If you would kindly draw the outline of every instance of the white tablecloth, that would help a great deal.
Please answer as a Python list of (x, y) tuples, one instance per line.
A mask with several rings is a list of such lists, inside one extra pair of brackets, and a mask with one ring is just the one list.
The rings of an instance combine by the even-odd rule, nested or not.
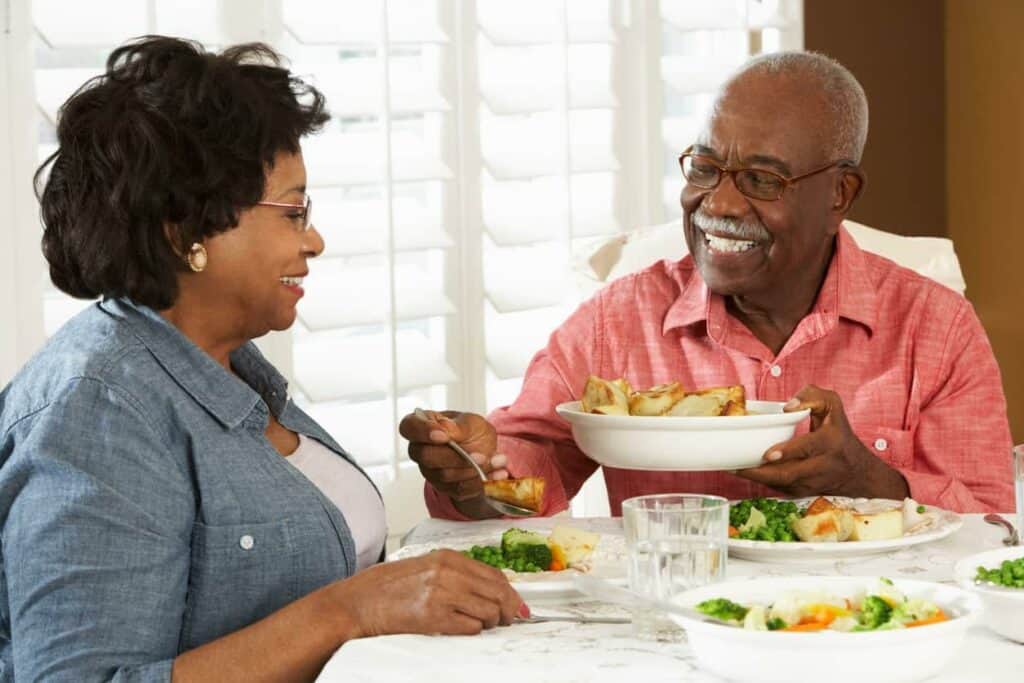
[[(435, 680), (439, 683), (513, 681), (519, 683), (593, 681), (658, 681), (717, 682), (722, 680), (698, 669), (682, 632), (671, 643), (634, 639), (631, 625), (544, 623), (500, 627), (473, 637), (397, 635), (351, 641), (338, 650), (325, 667), (318, 681), (398, 681)], [(951, 582), (953, 565), (960, 557), (1000, 546), (1003, 531), (982, 522), (981, 515), (966, 515), (962, 530), (943, 540), (883, 554), (854, 559), (800, 564), (765, 564), (729, 558), (729, 578), (757, 575), (873, 575)], [(1003, 639), (979, 625), (972, 628), (961, 650), (936, 683), (994, 683), (1024, 680), (1024, 646)], [(509, 526), (507, 519), (465, 523), (431, 519), (421, 524), (404, 539), (404, 544), (450, 541), (492, 530), (499, 532)], [(611, 613), (615, 608), (579, 599), (565, 598), (529, 602), (535, 615), (571, 611)], [(606, 533), (621, 533), (621, 519), (596, 518), (592, 519), (560, 519), (556, 522)], [(552, 519), (517, 521), (516, 526), (551, 528)], [(822, 681), (828, 681), (827, 672), (822, 672)]]

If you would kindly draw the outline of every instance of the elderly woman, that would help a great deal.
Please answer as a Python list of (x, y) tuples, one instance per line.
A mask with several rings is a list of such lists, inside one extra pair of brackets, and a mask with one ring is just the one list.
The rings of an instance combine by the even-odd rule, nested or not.
[(49, 169), (40, 197), (45, 228), (43, 247), (55, 285), (75, 297), (103, 298), (64, 326), (0, 394), (0, 513), (2, 521), (0, 624), (0, 680), (300, 680), (313, 678), (333, 651), (350, 638), (391, 633), (470, 633), (511, 621), (524, 606), (501, 572), (452, 552), (380, 565), (385, 538), (384, 511), (378, 491), (347, 453), (288, 397), (286, 384), (250, 340), (293, 323), (309, 261), (324, 249), (313, 223), (299, 139), (327, 122), (322, 95), (278, 66), (276, 55), (264, 45), (240, 45), (215, 56), (186, 41), (150, 36), (113, 51), (103, 75), (89, 82), (64, 105), (58, 129), (59, 148), (40, 170)]

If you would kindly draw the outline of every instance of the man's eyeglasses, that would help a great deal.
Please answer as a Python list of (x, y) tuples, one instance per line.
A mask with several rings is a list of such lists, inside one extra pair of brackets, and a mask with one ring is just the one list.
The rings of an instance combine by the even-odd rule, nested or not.
[(708, 157), (691, 152), (689, 147), (678, 159), (684, 177), (689, 184), (702, 189), (713, 189), (719, 185), (725, 175), (732, 175), (734, 183), (739, 191), (746, 196), (757, 200), (774, 201), (780, 199), (789, 185), (837, 166), (854, 166), (854, 162), (847, 160), (838, 160), (803, 174), (787, 177), (768, 170), (742, 167), (732, 168), (724, 166)]
[(301, 226), (297, 231), (302, 232), (308, 230), (312, 223), (312, 202), (311, 198), (308, 194), (304, 196), (304, 203), (300, 204), (263, 201), (256, 202), (256, 205), (284, 208), (290, 208), (300, 210), (297, 214), (291, 217), (298, 221), (301, 219)]

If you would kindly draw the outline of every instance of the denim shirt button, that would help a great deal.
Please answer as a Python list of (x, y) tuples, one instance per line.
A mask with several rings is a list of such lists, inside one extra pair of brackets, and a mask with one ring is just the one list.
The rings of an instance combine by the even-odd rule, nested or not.
[(251, 550), (254, 546), (254, 537), (248, 534), (244, 534), (239, 541), (239, 546), (244, 550)]

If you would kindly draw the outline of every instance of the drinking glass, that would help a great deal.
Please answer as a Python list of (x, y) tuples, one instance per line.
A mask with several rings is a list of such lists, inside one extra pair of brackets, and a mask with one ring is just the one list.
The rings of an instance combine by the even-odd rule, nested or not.
[[(667, 601), (674, 595), (689, 589), (725, 579), (726, 570), (729, 506), (727, 499), (717, 496), (694, 494), (663, 494), (636, 497), (625, 500), (621, 505), (628, 562), (629, 587), (635, 592), (659, 601)], [(678, 630), (662, 612), (637, 607), (633, 612), (634, 635), (646, 639), (673, 639)]]
[(1018, 536), (1018, 543), (1024, 546), (1024, 444), (1013, 447), (1015, 496), (1016, 525)]

